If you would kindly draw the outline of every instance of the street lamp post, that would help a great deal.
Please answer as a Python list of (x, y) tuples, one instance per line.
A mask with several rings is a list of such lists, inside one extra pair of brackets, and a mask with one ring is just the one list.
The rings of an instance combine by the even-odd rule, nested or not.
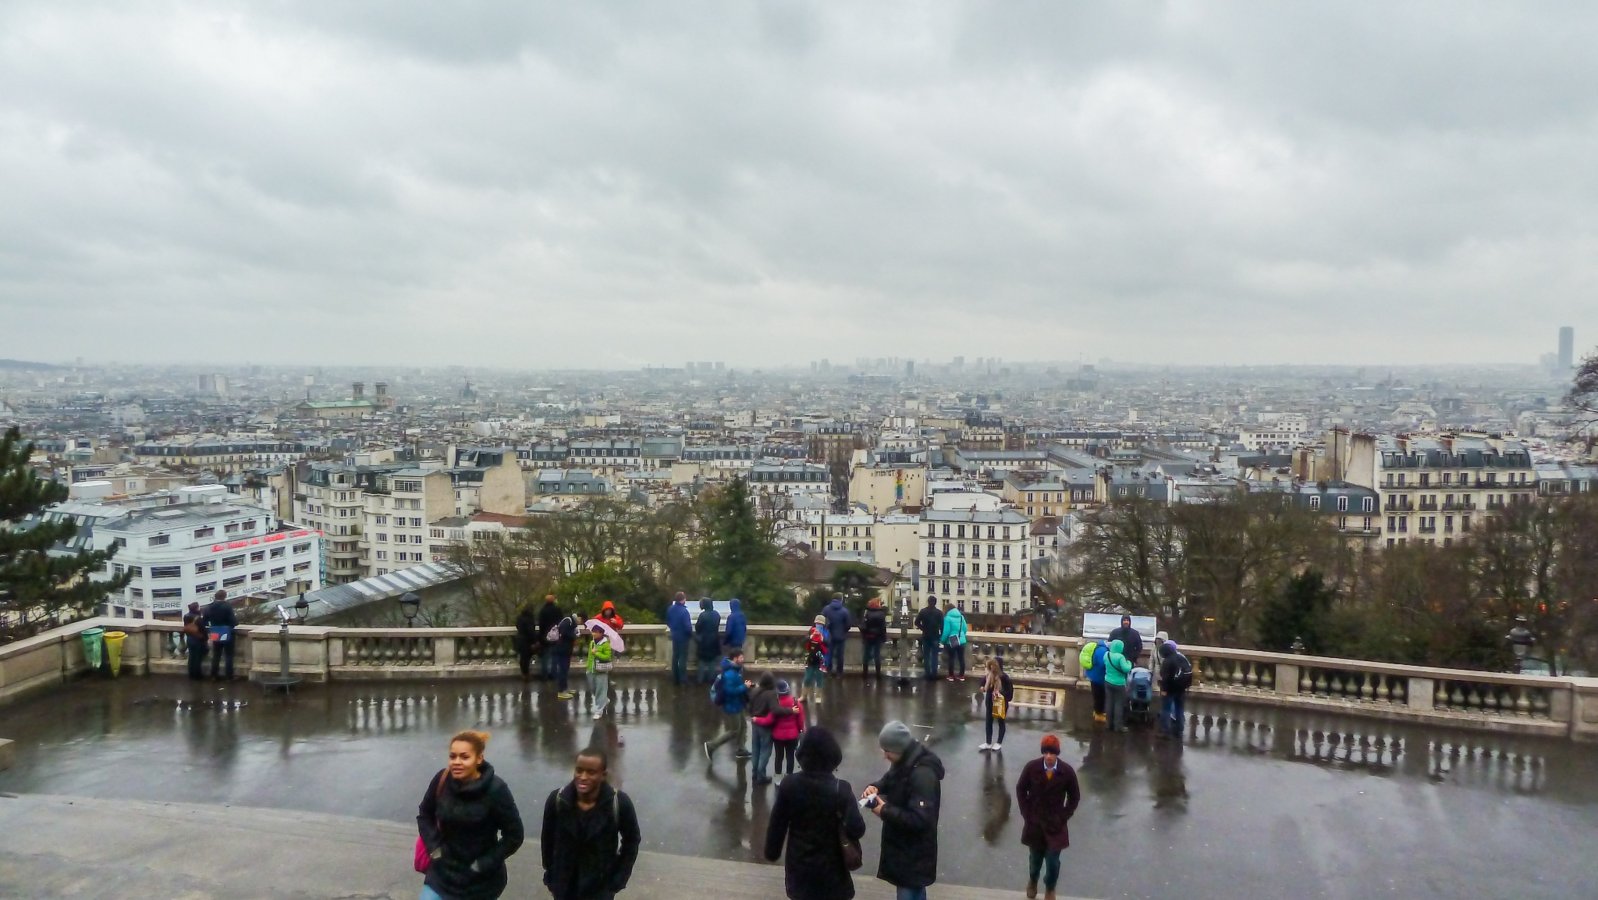
[(908, 630), (910, 619), (909, 594), (904, 594), (899, 599), (899, 662), (896, 686), (900, 691), (909, 689), (911, 682), (908, 672), (908, 660), (910, 649)]
[(1527, 626), (1527, 620), (1525, 616), (1515, 616), (1514, 625), (1504, 639), (1510, 643), (1515, 663), (1515, 674), (1522, 674), (1525, 660), (1528, 656), (1530, 648), (1535, 641), (1535, 637)]
[(416, 593), (407, 591), (397, 599), (407, 623), (407, 627), (413, 627), (422, 600)]

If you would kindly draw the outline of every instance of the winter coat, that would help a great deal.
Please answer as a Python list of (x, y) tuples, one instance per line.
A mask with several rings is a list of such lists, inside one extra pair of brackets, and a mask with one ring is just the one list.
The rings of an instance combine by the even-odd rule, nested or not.
[(849, 612), (840, 598), (835, 597), (821, 611), (826, 620), (829, 641), (834, 642), (845, 640), (853, 623)]
[(236, 629), (238, 623), (235, 611), (231, 604), (224, 600), (215, 600), (202, 609), (207, 626), (224, 626)]
[[(791, 741), (798, 740), (805, 727), (805, 718), (803, 706), (791, 695), (777, 697), (777, 708), (755, 717), (754, 721), (756, 725), (771, 729), (773, 741)], [(786, 716), (779, 711), (787, 711)]]
[(517, 616), (514, 623), (516, 631), (515, 641), (518, 649), (528, 649), (535, 648), (541, 645), (543, 635), (538, 626), (538, 614), (529, 607), (523, 607)]
[(709, 657), (719, 654), (722, 648), (720, 632), (720, 615), (711, 606), (709, 600), (701, 601), (701, 611), (695, 623), (695, 631), (699, 655)]
[(855, 896), (852, 878), (843, 861), (839, 826), (856, 841), (864, 835), (865, 823), (850, 784), (829, 773), (802, 771), (784, 779), (779, 787), (770, 815), (764, 850), (765, 859), (774, 861), (786, 852), (784, 859), (786, 896), (792, 900), (849, 900)]
[(1081, 794), (1077, 776), (1073, 768), (1062, 760), (1058, 760), (1053, 777), (1048, 777), (1043, 758), (1036, 758), (1024, 766), (1015, 788), (1019, 809), (1023, 822), (1021, 842), (1029, 848), (1052, 853), (1069, 847), (1068, 821), (1079, 805)]
[(190, 650), (206, 651), (209, 639), (203, 613), (196, 612), (194, 613), (185, 613), (182, 619), (186, 648)]
[(945, 773), (941, 760), (920, 742), (913, 744), (875, 785), (888, 803), (881, 816), (883, 826), (878, 878), (900, 887), (924, 887), (937, 881), (937, 830), (941, 798), (941, 780)]
[(944, 619), (944, 613), (935, 606), (926, 606), (916, 615), (915, 624), (920, 630), (924, 641), (941, 642)]
[(542, 646), (548, 643), (546, 638), (551, 629), (555, 627), (562, 619), (563, 615), (557, 604), (552, 601), (545, 601), (538, 611), (537, 622), (537, 634), (538, 644)]
[[(593, 898), (609, 898), (627, 886), (641, 845), (641, 833), (634, 805), (628, 796), (607, 784), (601, 784), (595, 806), (586, 812), (578, 809), (575, 783), (570, 783), (550, 794), (545, 804), (540, 845), (545, 884), (557, 900), (589, 900)], [(533, 892), (528, 888), (521, 896), (531, 896)]]
[(729, 659), (724, 658), (721, 662), (721, 677), (723, 681), (724, 700), (722, 708), (726, 714), (737, 714), (745, 711), (749, 700), (749, 691), (745, 684), (742, 667), (735, 664)]
[(607, 601), (596, 618), (600, 621), (608, 625), (615, 631), (619, 633), (624, 629), (624, 620), (615, 609), (613, 604)]
[(813, 625), (807, 637), (806, 646), (806, 668), (820, 668), (823, 663), (823, 659), (829, 648), (827, 636), (822, 626)]
[(747, 633), (747, 620), (737, 599), (731, 601), (729, 614), (726, 621), (725, 638), (726, 645), (732, 647), (742, 647), (746, 639)]
[(948, 610), (944, 615), (940, 643), (947, 645), (953, 641), (959, 645), (964, 645), (967, 641), (968, 633), (967, 622), (960, 609), (956, 607)]
[(1109, 651), (1104, 642), (1098, 642), (1092, 658), (1092, 666), (1087, 673), (1090, 683), (1104, 684), (1106, 672), (1105, 661)]
[(888, 628), (886, 610), (880, 607), (868, 607), (865, 611), (861, 628), (861, 633), (864, 640), (870, 643), (881, 643), (886, 640)]
[(1159, 670), (1160, 686), (1161, 692), (1165, 694), (1178, 694), (1186, 691), (1187, 687), (1179, 686), (1176, 682), (1177, 675), (1183, 672), (1191, 671), (1191, 664), (1185, 655), (1178, 651), (1166, 654)]
[(672, 602), (669, 606), (666, 613), (665, 619), (673, 644), (689, 640), (694, 634), (693, 619), (685, 603)]
[(561, 618), (557, 624), (557, 632), (558, 638), (554, 645), (565, 655), (570, 654), (573, 649), (579, 629), (576, 612)]
[[(477, 779), (464, 785), (449, 777), (443, 769), (430, 782), (418, 809), (417, 820), (420, 835), (429, 853), (442, 848), (442, 854), (430, 862), (424, 883), (443, 896), (465, 900), (500, 897), (507, 884), (505, 860), (522, 846), (524, 835), (522, 822), (509, 786), (495, 774), (492, 766), (484, 761)], [(441, 793), (438, 786), (439, 778), (445, 780)]]
[(592, 642), (588, 651), (585, 666), (587, 673), (591, 675), (597, 672), (607, 672), (611, 671), (614, 652), (608, 637), (603, 637)]
[(1132, 626), (1120, 626), (1108, 633), (1108, 640), (1122, 640), (1124, 655), (1136, 666), (1143, 650), (1143, 640), (1140, 633)]
[(1123, 654), (1123, 643), (1119, 640), (1110, 640), (1108, 647), (1108, 651), (1105, 658), (1105, 672), (1104, 680), (1107, 686), (1124, 687), (1133, 666), (1132, 662)]

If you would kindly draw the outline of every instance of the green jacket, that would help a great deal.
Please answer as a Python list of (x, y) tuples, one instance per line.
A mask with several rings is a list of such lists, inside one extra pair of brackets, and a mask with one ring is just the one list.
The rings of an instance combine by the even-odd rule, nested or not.
[(1105, 683), (1110, 686), (1126, 686), (1127, 678), (1133, 666), (1124, 654), (1124, 643), (1119, 640), (1109, 641), (1108, 650), (1105, 659)]
[(966, 620), (959, 608), (955, 607), (948, 610), (944, 616), (940, 642), (949, 646), (951, 639), (957, 639), (957, 645), (966, 645), (968, 632)]
[(607, 672), (611, 669), (613, 654), (613, 650), (607, 638), (601, 638), (592, 642), (587, 655), (586, 664), (587, 673), (592, 674), (597, 671)]

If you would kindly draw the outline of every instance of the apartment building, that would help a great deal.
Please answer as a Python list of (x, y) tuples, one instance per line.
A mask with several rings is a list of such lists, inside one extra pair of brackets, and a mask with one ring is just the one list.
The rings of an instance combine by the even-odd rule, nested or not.
[(135, 460), (141, 463), (171, 467), (202, 468), (228, 472), (293, 463), (306, 457), (306, 445), (291, 441), (232, 439), (200, 439), (191, 440), (148, 442), (137, 444), (131, 449)]
[(107, 575), (133, 574), (131, 582), (120, 594), (107, 598), (100, 611), (106, 614), (136, 618), (180, 616), (189, 602), (209, 603), (217, 590), (225, 590), (236, 603), (245, 598), (267, 599), (321, 588), (320, 536), (309, 528), (281, 527), (268, 510), (240, 503), (219, 485), (182, 489), (185, 502), (133, 511), (122, 517), (102, 522), (94, 530), (93, 540), (96, 551), (118, 546), (117, 556), (107, 564)]
[(875, 559), (874, 532), (877, 520), (875, 516), (868, 513), (853, 513), (845, 515), (826, 514), (817, 510), (808, 510), (801, 513), (801, 521), (807, 522), (811, 546), (823, 553), (824, 558), (835, 560), (845, 560), (873, 563)]
[(1333, 470), (1342, 469), (1345, 481), (1374, 490), (1380, 499), (1384, 547), (1416, 541), (1448, 545), (1512, 504), (1531, 502), (1538, 492), (1537, 475), (1528, 448), (1516, 441), (1492, 435), (1468, 434), (1445, 434), (1434, 436), (1395, 436), (1336, 432), (1327, 439)]
[(1038, 473), (1029, 472), (1011, 472), (1003, 479), (1000, 498), (1035, 522), (1044, 518), (1061, 519), (1071, 509), (1071, 489), (1064, 479), (1065, 473), (1057, 472)]
[(957, 601), (972, 616), (1007, 616), (1030, 607), (1031, 522), (1015, 509), (984, 510), (980, 509), (925, 510), (921, 518), (922, 551), (920, 588), (917, 604), (923, 606), (928, 596), (936, 596), (940, 602)]
[(858, 461), (851, 471), (849, 486), (849, 501), (852, 506), (863, 507), (872, 514), (883, 515), (894, 509), (923, 506), (926, 502), (928, 469), (924, 464), (888, 462), (864, 463)]

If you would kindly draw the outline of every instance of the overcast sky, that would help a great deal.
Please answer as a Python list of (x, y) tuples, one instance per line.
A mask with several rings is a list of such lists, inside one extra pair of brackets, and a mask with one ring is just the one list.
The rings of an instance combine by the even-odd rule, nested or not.
[(892, 356), (1212, 363), (1535, 361), (1571, 323), (1582, 351), (1598, 341), (1598, 3), (1066, 3), (530, 2), (526, 0), (233, 2), (8, 0), (0, 4), (0, 356), (38, 359), (628, 367), (703, 359), (750, 365)]

